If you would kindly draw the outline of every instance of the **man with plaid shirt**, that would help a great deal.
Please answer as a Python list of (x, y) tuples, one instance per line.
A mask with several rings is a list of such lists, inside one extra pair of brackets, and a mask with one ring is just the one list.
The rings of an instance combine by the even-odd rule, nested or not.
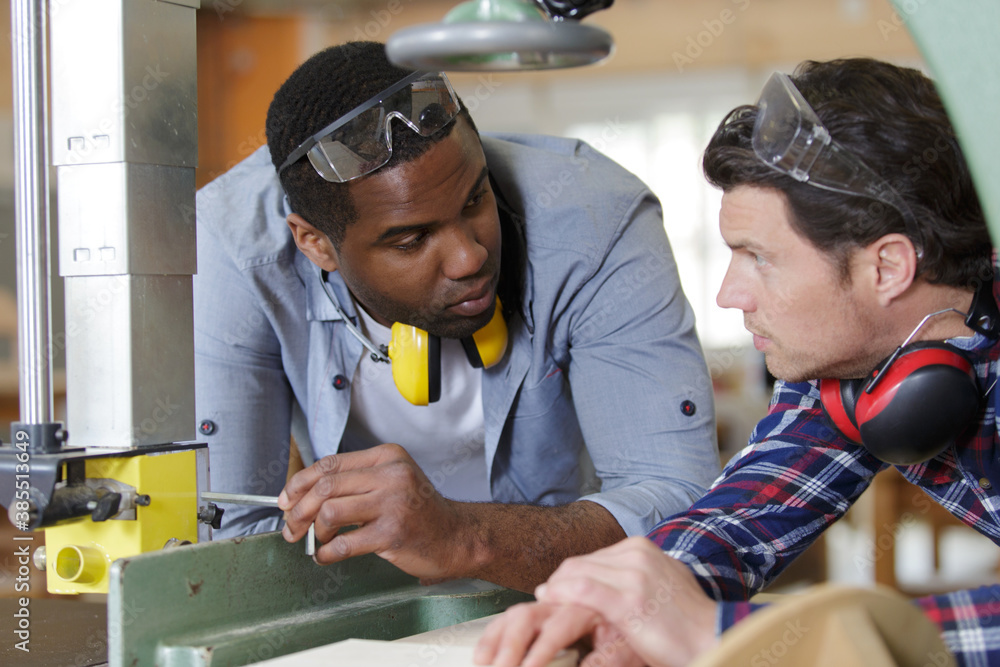
[[(663, 521), (645, 538), (633, 538), (586, 556), (569, 559), (535, 592), (540, 602), (513, 608), (491, 625), (480, 644), (477, 659), (496, 665), (541, 665), (560, 648), (585, 635), (593, 636), (595, 659), (606, 665), (684, 665), (716, 644), (719, 634), (759, 606), (745, 601), (774, 578), (852, 505), (879, 472), (891, 465), (966, 524), (1000, 544), (1000, 450), (997, 433), (998, 318), (992, 245), (970, 174), (933, 83), (919, 72), (868, 59), (802, 63), (793, 77), (775, 74), (756, 105), (739, 107), (727, 116), (706, 148), (703, 164), (708, 180), (724, 191), (719, 228), (733, 255), (717, 299), (720, 306), (738, 308), (777, 383), (767, 416), (755, 428), (748, 447), (732, 459), (707, 494), (688, 510)], [(1000, 585), (916, 600), (961, 665), (1000, 664)], [(933, 379), (916, 394), (908, 393), (924, 371)], [(637, 617), (655, 599), (657, 612)]]

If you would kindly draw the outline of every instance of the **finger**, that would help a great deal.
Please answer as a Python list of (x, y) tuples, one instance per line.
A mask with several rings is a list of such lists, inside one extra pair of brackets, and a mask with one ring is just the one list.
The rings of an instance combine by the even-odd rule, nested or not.
[(605, 623), (596, 628), (594, 634), (594, 646), (597, 647), (592, 660), (596, 661), (598, 656), (603, 653), (606, 657), (595, 667), (642, 667), (647, 663), (639, 655), (620, 630)]
[(321, 543), (326, 543), (333, 539), (342, 528), (350, 526), (360, 526), (375, 521), (379, 517), (381, 510), (371, 493), (338, 498), (331, 498), (324, 501), (316, 514), (314, 521), (316, 539)]
[(335, 469), (339, 464), (338, 458), (342, 455), (331, 455), (322, 458), (304, 469), (299, 471), (289, 478), (278, 498), (278, 508), (286, 512), (296, 504), (328, 470)]
[(585, 656), (579, 663), (579, 667), (641, 667), (646, 664), (628, 645), (608, 644), (599, 644), (599, 646)]
[(541, 602), (560, 605), (572, 605), (585, 608), (602, 616), (612, 623), (618, 623), (634, 605), (630, 597), (626, 595), (613, 583), (609, 583), (599, 578), (582, 576), (573, 578), (565, 577), (558, 581), (551, 580), (536, 589), (536, 598)]
[[(344, 472), (329, 473), (315, 481), (308, 493), (301, 497), (285, 514), (286, 527), (283, 531), (286, 538), (292, 541), (299, 540), (311, 524), (314, 523), (329, 499), (349, 498), (355, 496), (365, 496), (377, 488), (378, 482), (371, 468)], [(326, 526), (331, 525), (334, 521), (327, 519)], [(327, 532), (326, 536), (331, 537), (332, 533)]]
[(517, 667), (521, 662), (545, 618), (554, 611), (553, 607), (527, 603), (513, 606), (503, 614), (506, 618), (501, 640), (494, 656), (492, 664), (496, 667)]
[(492, 665), (502, 638), (505, 633), (508, 617), (506, 612), (500, 614), (488, 624), (480, 637), (474, 650), (473, 660), (476, 664), (483, 665)]
[(523, 667), (544, 667), (549, 664), (559, 651), (570, 646), (583, 637), (591, 633), (601, 620), (599, 615), (588, 609), (572, 606), (562, 606), (549, 618), (543, 622), (541, 631), (536, 638), (523, 662)]
[[(335, 535), (324, 544), (320, 544), (316, 549), (313, 558), (315, 562), (321, 565), (327, 565), (345, 560), (355, 555), (360, 555), (364, 553), (371, 553), (374, 551), (361, 551), (352, 545), (351, 541), (342, 539), (343, 535)], [(357, 529), (349, 532), (353, 533), (362, 529)]]
[(394, 444), (383, 444), (368, 449), (325, 456), (312, 465), (298, 472), (289, 479), (279, 497), (278, 507), (285, 512), (302, 499), (323, 476), (372, 467), (391, 461), (409, 457), (404, 448)]
[(614, 667), (643, 667), (648, 664), (656, 664), (654, 663), (648, 663), (642, 658), (628, 645), (616, 646), (604, 660), (596, 660), (596, 654), (594, 662), (585, 661), (580, 663), (580, 667)]
[(371, 553), (381, 554), (392, 546), (391, 535), (388, 539), (376, 525), (368, 524), (352, 530), (338, 533), (315, 551), (314, 560), (323, 565), (341, 561), (353, 557)]

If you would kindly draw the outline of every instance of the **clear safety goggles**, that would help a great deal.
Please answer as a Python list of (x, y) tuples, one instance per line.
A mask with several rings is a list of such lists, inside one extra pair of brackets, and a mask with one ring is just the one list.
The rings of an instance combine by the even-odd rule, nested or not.
[(421, 136), (428, 137), (444, 127), (457, 116), (460, 110), (459, 99), (444, 73), (415, 72), (376, 95), (313, 135), (292, 152), (278, 169), (279, 173), (306, 155), (320, 176), (329, 182), (342, 183), (369, 174), (387, 163), (392, 155), (392, 140), (391, 119), (398, 119)]
[(832, 191), (874, 199), (896, 209), (903, 217), (912, 240), (920, 248), (921, 239), (915, 217), (907, 204), (891, 185), (841, 144), (832, 139), (814, 111), (786, 74), (777, 72), (767, 81), (757, 102), (758, 112), (752, 136), (753, 149), (758, 158), (774, 169), (802, 182)]

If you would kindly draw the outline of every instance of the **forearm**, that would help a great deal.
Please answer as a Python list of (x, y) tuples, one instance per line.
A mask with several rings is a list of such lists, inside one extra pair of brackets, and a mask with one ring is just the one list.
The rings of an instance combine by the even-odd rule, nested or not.
[(463, 519), (464, 544), (468, 552), (467, 567), (455, 576), (479, 578), (511, 588), (528, 592), (547, 579), (563, 560), (571, 556), (588, 553), (625, 539), (625, 533), (611, 514), (601, 506), (587, 501), (580, 501), (557, 507), (543, 507), (527, 505), (488, 503), (455, 503)]
[[(831, 524), (840, 518), (865, 489), (883, 464), (859, 447), (831, 440), (819, 445), (806, 439), (810, 426), (801, 415), (797, 421), (783, 410), (773, 412), (758, 424), (757, 435), (763, 440), (752, 444), (729, 463), (720, 480), (685, 512), (670, 518), (652, 530), (647, 536), (669, 555), (688, 565), (709, 596), (717, 600), (744, 600), (759, 591), (801, 553)], [(786, 431), (786, 424), (798, 424), (797, 429), (806, 435)], [(818, 421), (815, 409), (807, 418)]]

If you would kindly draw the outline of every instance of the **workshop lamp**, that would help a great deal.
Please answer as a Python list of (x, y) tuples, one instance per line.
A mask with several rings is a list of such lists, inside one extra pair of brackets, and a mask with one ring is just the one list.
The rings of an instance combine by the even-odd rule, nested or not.
[(605, 30), (578, 23), (583, 17), (611, 5), (614, 0), (469, 0), (453, 8), (440, 23), (419, 25), (397, 31), (387, 41), (386, 48), (389, 59), (399, 66), (428, 71), (515, 71), (574, 67), (595, 63), (607, 57), (613, 49), (613, 40)]

